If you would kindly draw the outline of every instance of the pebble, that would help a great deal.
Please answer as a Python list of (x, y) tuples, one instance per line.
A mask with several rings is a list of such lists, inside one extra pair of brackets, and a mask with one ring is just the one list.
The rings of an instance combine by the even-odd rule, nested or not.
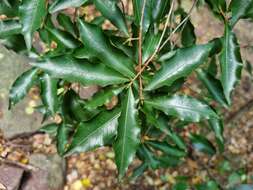
[(79, 180), (75, 181), (75, 182), (71, 184), (70, 189), (71, 190), (84, 190), (84, 188), (81, 180)]
[(70, 184), (71, 183), (78, 178), (78, 174), (77, 170), (73, 169), (75, 170), (72, 170), (70, 174), (67, 175), (67, 180)]

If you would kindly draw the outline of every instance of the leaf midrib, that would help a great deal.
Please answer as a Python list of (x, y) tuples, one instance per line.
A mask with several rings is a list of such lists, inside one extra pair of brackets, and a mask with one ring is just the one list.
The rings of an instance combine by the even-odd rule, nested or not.
[[(169, 103), (171, 104), (166, 104), (166, 107), (170, 107), (169, 106), (173, 108), (174, 107), (176, 107), (180, 109), (186, 110), (190, 112), (195, 113), (199, 115), (204, 113), (204, 116), (206, 112), (200, 111), (198, 110), (200, 109), (195, 109), (191, 107), (191, 108), (189, 107), (181, 106), (174, 104)], [(158, 103), (147, 102), (148, 103), (157, 107), (158, 108), (163, 109), (165, 109), (157, 104)], [(202, 107), (205, 108), (207, 107)]]
[(128, 95), (127, 99), (128, 97), (126, 108), (126, 116), (124, 120), (124, 129), (123, 138), (122, 147), (123, 145), (122, 150), (121, 158), (120, 161), (121, 159), (120, 163), (120, 167), (119, 167), (121, 171), (122, 167), (123, 161), (125, 153), (125, 149), (126, 135), (125, 136), (126, 132), (126, 126), (128, 115), (128, 110), (130, 99), (129, 95), (130, 97), (129, 93)]
[[(27, 31), (23, 31), (26, 32), (32, 32), (34, 25), (34, 21), (37, 16), (36, 12), (38, 11), (38, 5), (40, 0), (36, 0), (32, 1), (32, 12), (31, 10), (32, 14), (32, 18), (31, 23), (28, 28), (30, 30)], [(26, 11), (28, 11), (27, 9)]]

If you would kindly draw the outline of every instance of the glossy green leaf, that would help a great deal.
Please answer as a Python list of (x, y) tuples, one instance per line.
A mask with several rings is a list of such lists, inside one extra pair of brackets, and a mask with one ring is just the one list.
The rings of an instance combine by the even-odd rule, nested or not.
[(161, 55), (158, 59), (159, 62), (163, 62), (168, 60), (174, 56), (174, 54), (175, 56), (177, 52), (175, 49), (174, 51), (170, 51)]
[(220, 53), (222, 49), (222, 38), (216, 38), (214, 39), (210, 42), (208, 43), (211, 43), (213, 46), (209, 54), (209, 57), (212, 57), (214, 60), (215, 56), (214, 58), (215, 55)]
[(160, 39), (161, 35), (160, 33), (155, 34), (153, 33), (155, 32), (151, 31), (147, 33), (145, 37), (145, 41), (144, 39), (142, 50), (143, 48), (142, 57), (143, 62), (144, 64), (146, 60), (147, 61), (150, 56), (155, 52), (155, 48), (156, 49)]
[[(148, 30), (150, 25), (151, 25), (152, 19), (152, 4), (151, 0), (146, 0), (146, 3), (144, 11), (143, 26), (142, 24), (143, 31), (145, 34)], [(141, 17), (143, 6), (144, 0), (133, 0), (133, 6), (135, 21), (135, 25), (139, 27), (141, 23)]]
[(193, 25), (189, 20), (184, 27), (184, 29), (182, 31), (182, 35), (181, 42), (184, 47), (186, 47), (193, 46), (196, 42), (196, 35), (195, 37), (194, 27)]
[(225, 142), (223, 134), (223, 122), (221, 120), (217, 119), (211, 119), (208, 121), (210, 126), (214, 132), (215, 133), (216, 141), (218, 145), (220, 152), (223, 152), (224, 150), (224, 144)]
[(165, 85), (165, 86), (169, 86), (175, 81), (180, 78), (185, 77), (186, 77), (194, 70), (199, 66), (205, 62), (212, 47), (212, 44), (208, 44), (204, 45), (198, 45), (186, 48), (180, 49), (179, 49), (173, 57), (167, 61), (163, 63), (161, 68), (153, 77), (150, 82), (146, 87), (145, 89), (146, 91), (150, 91), (156, 89)]
[(53, 115), (57, 112), (59, 105), (57, 94), (57, 84), (58, 80), (53, 78), (47, 74), (45, 74), (47, 73), (43, 74), (41, 81), (41, 95), (43, 103), (47, 108), (49, 112)]
[(32, 41), (34, 32), (40, 27), (47, 13), (46, 6), (46, 1), (44, 0), (23, 0), (22, 3), (23, 4), (19, 7), (20, 17), (20, 21), (22, 24), (22, 33), (24, 36), (28, 50), (30, 50), (32, 46)]
[(178, 166), (181, 162), (182, 164), (182, 160), (177, 157), (167, 156), (162, 156), (157, 158), (159, 162), (159, 166), (163, 168), (174, 167)]
[(192, 143), (193, 148), (198, 151), (206, 153), (210, 155), (214, 155), (216, 152), (215, 148), (209, 140), (208, 140), (203, 136), (197, 135), (195, 134), (191, 134), (190, 139)]
[(10, 2), (9, 4), (8, 0), (3, 0), (3, 2), (6, 6), (11, 7)]
[(216, 118), (218, 117), (214, 111), (206, 104), (198, 100), (191, 97), (185, 96), (174, 95), (174, 96), (167, 97), (169, 96), (159, 97), (150, 100), (146, 100), (145, 103), (146, 104), (156, 109), (163, 111), (165, 114), (181, 118), (179, 119), (184, 120), (194, 122), (198, 122), (204, 119)]
[(69, 90), (65, 95), (63, 101), (63, 110), (65, 117), (70, 117), (67, 119), (71, 120), (75, 120), (78, 122), (83, 122), (88, 121), (93, 118), (100, 113), (100, 111), (95, 109), (91, 109), (89, 108), (85, 105), (86, 103), (85, 101), (80, 99), (79, 95), (72, 90)]
[(38, 76), (37, 71), (38, 73), (38, 69), (34, 68), (31, 69), (25, 72), (17, 78), (13, 84), (12, 84), (9, 95), (9, 107), (10, 109), (12, 105), (14, 105), (24, 98), (25, 96), (33, 85), (37, 82)]
[(196, 190), (220, 190), (219, 186), (218, 186), (217, 182), (213, 181), (209, 180), (211, 181), (209, 181), (205, 183), (199, 184), (196, 185)]
[(53, 28), (51, 28), (47, 27), (47, 30), (55, 40), (57, 43), (57, 44), (59, 43), (65, 47), (70, 49), (74, 49), (78, 47), (79, 45), (80, 47), (80, 44), (72, 35), (67, 32), (63, 31)]
[(66, 56), (61, 56), (54, 58), (48, 59), (34, 63), (31, 63), (35, 66), (43, 70), (48, 73), (52, 76), (54, 77), (63, 79), (72, 82), (79, 82), (85, 85), (90, 85), (95, 84), (99, 85), (104, 86), (112, 84), (117, 84), (127, 82), (128, 80), (118, 73), (117, 72), (105, 67), (104, 65), (100, 64), (92, 64), (87, 61), (76, 60), (76, 59), (70, 57), (65, 55)]
[(44, 132), (50, 135), (51, 135), (55, 136), (57, 133), (57, 132), (59, 125), (55, 123), (51, 123), (49, 124), (48, 124), (44, 126), (39, 129), (40, 132)]
[(226, 10), (226, 1), (224, 0), (205, 0), (211, 8), (213, 12), (220, 14), (222, 10), (224, 13)]
[(165, 142), (153, 141), (146, 141), (148, 142), (144, 142), (154, 148), (163, 152), (167, 155), (172, 156), (178, 157), (182, 157), (186, 155), (186, 152), (183, 151), (174, 146), (172, 146)]
[(117, 37), (114, 36), (110, 37), (110, 40), (113, 45), (117, 48), (124, 52), (128, 57), (133, 58), (133, 51), (132, 47), (125, 44), (123, 43), (125, 43), (127, 39), (125, 38)]
[(38, 31), (41, 41), (42, 41), (46, 44), (51, 44), (52, 40), (52, 39), (48, 31), (44, 28), (40, 29)]
[[(13, 1), (9, 1), (7, 5), (7, 3), (0, 3), (0, 15), (5, 15), (9, 17), (9, 18), (12, 17), (18, 16), (19, 13), (16, 10), (18, 7), (20, 3), (20, 1), (18, 0), (11, 0)], [(7, 0), (3, 0), (5, 1)]]
[(68, 143), (68, 141), (70, 130), (69, 126), (64, 123), (63, 123), (58, 127), (57, 134), (57, 150), (60, 156), (63, 156), (67, 149)]
[(94, 109), (103, 105), (110, 102), (113, 97), (116, 96), (121, 93), (124, 88), (125, 87), (120, 87), (122, 88), (113, 88), (107, 89), (100, 91), (93, 96), (86, 104), (86, 108), (87, 107), (91, 109)]
[(118, 119), (120, 115), (120, 110), (118, 109), (113, 110), (115, 111), (110, 111), (104, 112), (99, 115), (92, 120), (88, 122), (82, 123), (78, 126), (77, 130), (74, 135), (70, 146), (67, 153), (68, 155), (74, 153), (87, 151), (106, 145), (114, 138), (117, 133)]
[(20, 24), (18, 20), (0, 20), (0, 38), (4, 38), (8, 36), (10, 36), (16, 34), (20, 34), (21, 32), (22, 25)]
[(151, 151), (146, 145), (142, 144), (141, 144), (139, 148), (138, 147), (137, 155), (140, 159), (150, 167), (153, 169), (155, 169), (159, 168), (159, 164), (160, 164), (158, 160), (157, 161), (157, 156), (152, 152)]
[(162, 18), (163, 18), (168, 11), (170, 7), (170, 0), (152, 0), (152, 6), (151, 4), (152, 10), (152, 17), (153, 21), (157, 22)]
[(102, 63), (128, 77), (133, 77), (135, 76), (133, 66), (133, 61), (122, 52), (113, 47), (105, 36), (102, 31), (98, 26), (94, 25), (84, 22), (79, 19), (78, 21), (78, 25), (81, 37), (82, 40), (86, 47), (90, 49), (93, 53), (94, 52), (97, 57)]
[(220, 81), (215, 78), (210, 74), (200, 69), (198, 71), (197, 69), (198, 78), (201, 80), (204, 85), (208, 90), (211, 95), (215, 101), (216, 101), (226, 108), (228, 107), (228, 105), (225, 96), (224, 97), (222, 86)]
[(97, 16), (99, 17), (95, 17), (91, 22), (91, 24), (96, 24), (94, 25), (102, 26), (106, 19), (106, 18), (102, 16)]
[(5, 47), (5, 48), (10, 49), (13, 51), (17, 53), (21, 53), (21, 54), (26, 52), (27, 49), (26, 48), (24, 40), (22, 35), (12, 35), (14, 36), (10, 36), (3, 38), (5, 39), (0, 38), (0, 44)]
[(81, 47), (76, 49), (75, 50), (73, 54), (74, 57), (78, 59), (88, 59), (90, 60), (95, 58), (96, 57), (95, 53), (89, 50), (89, 48), (85, 47)]
[(242, 63), (240, 52), (240, 49), (235, 35), (230, 27), (231, 26), (226, 25), (225, 30), (225, 35), (223, 39), (223, 49), (220, 57), (221, 71), (221, 81), (226, 99), (229, 105), (231, 104), (231, 94), (235, 86), (236, 82), (240, 79), (241, 75)]
[(71, 22), (71, 18), (68, 16), (62, 13), (59, 13), (57, 16), (57, 20), (60, 25), (65, 31), (69, 32), (72, 36), (76, 36), (76, 28), (72, 21)]
[(50, 6), (49, 8), (49, 12), (52, 13), (68, 8), (73, 7), (78, 7), (82, 5), (88, 1), (89, 0), (55, 0)]
[(156, 117), (156, 115), (154, 111), (145, 105), (144, 104), (144, 108), (141, 110), (147, 115), (147, 119), (146, 117), (148, 123), (154, 126), (161, 131), (170, 137), (170, 138), (174, 143), (176, 145), (181, 149), (183, 150), (187, 150), (186, 145), (183, 140), (179, 135), (172, 131), (168, 125), (168, 121), (163, 117)]
[(183, 182), (178, 182), (180, 183), (175, 183), (177, 184), (173, 185), (172, 190), (189, 190), (189, 185), (188, 187), (187, 183)]
[(253, 9), (253, 4), (252, 0), (239, 0), (241, 1), (236, 0), (232, 0), (230, 6), (231, 11), (232, 9), (232, 17), (230, 21), (231, 26), (234, 26), (239, 20), (239, 19), (243, 18), (247, 18), (248, 14), (248, 12), (249, 12), (252, 7)]
[(148, 164), (146, 163), (142, 163), (141, 165), (134, 169), (134, 170), (130, 178), (130, 180), (134, 180), (138, 178), (138, 177), (143, 175), (143, 174), (148, 167)]
[(140, 141), (139, 137), (140, 131), (139, 125), (137, 120), (137, 116), (136, 101), (135, 99), (131, 88), (129, 88), (126, 96), (123, 102), (122, 107), (121, 115), (119, 119), (118, 134), (115, 142), (113, 146), (115, 153), (115, 159), (116, 163), (119, 173), (119, 178), (122, 178), (125, 174), (129, 165), (133, 160), (137, 149), (139, 145)]
[(182, 137), (180, 136), (175, 132), (171, 131), (169, 134), (170, 139), (176, 144), (174, 145), (177, 145), (180, 149), (184, 150), (188, 150), (187, 149), (186, 145)]
[(105, 1), (97, 0), (93, 0), (94, 3), (96, 7), (101, 13), (104, 17), (111, 21), (112, 23), (113, 24), (121, 30), (125, 35), (129, 36), (128, 30), (124, 16), (120, 9), (117, 5), (117, 1), (113, 0), (103, 0)]

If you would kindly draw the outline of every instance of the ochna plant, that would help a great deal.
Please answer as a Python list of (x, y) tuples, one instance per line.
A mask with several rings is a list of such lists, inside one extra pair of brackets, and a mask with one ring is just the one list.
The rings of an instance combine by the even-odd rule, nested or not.
[[(60, 155), (64, 156), (96, 149), (103, 146), (111, 146), (115, 153), (115, 160), (118, 170), (119, 178), (123, 178), (135, 157), (142, 161), (141, 165), (134, 170), (132, 177), (140, 176), (147, 168), (156, 169), (162, 167), (176, 166), (182, 162), (185, 157), (190, 155), (193, 148), (211, 155), (216, 154), (216, 147), (222, 152), (224, 148), (223, 127), (221, 108), (227, 109), (231, 104), (231, 96), (237, 82), (240, 78), (242, 63), (240, 52), (240, 47), (233, 29), (239, 19), (253, 18), (253, 0), (233, 0), (229, 3), (223, 0), (192, 1), (192, 8), (186, 12), (181, 6), (181, 1), (173, 0), (129, 0), (129, 8), (125, 7), (121, 1), (113, 0), (57, 0), (53, 1), (43, 0), (2, 0), (0, 4), (0, 33), (1, 43), (7, 47), (30, 57), (31, 68), (18, 77), (10, 89), (9, 102), (10, 108), (22, 100), (33, 86), (40, 88), (42, 104), (36, 109), (44, 114), (44, 120), (58, 116), (60, 121), (43, 126), (40, 130), (54, 135), (57, 140), (57, 148)], [(190, 20), (191, 11), (205, 3), (219, 20), (224, 23), (224, 35), (205, 44), (197, 44), (193, 25)], [(204, 135), (191, 133), (182, 136), (183, 127), (192, 123), (208, 128), (213, 131), (217, 142), (210, 142)], [(191, 93), (184, 89), (188, 86), (187, 79), (189, 75), (197, 77), (201, 83), (203, 93)], [(98, 92), (86, 101), (79, 96), (78, 91), (81, 87), (95, 85), (100, 87)], [(96, 12), (91, 19), (85, 14), (85, 8), (95, 6)]]

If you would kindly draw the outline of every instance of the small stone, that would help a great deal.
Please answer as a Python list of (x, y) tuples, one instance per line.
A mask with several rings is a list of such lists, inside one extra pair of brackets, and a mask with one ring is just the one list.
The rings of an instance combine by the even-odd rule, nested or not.
[(75, 181), (72, 185), (71, 183), (70, 190), (84, 190), (83, 184), (82, 184), (81, 180), (79, 180)]
[(52, 140), (48, 134), (46, 134), (44, 140), (43, 144), (46, 145), (51, 145), (52, 144)]
[(195, 186), (195, 184), (200, 184), (202, 182), (202, 178), (199, 176), (194, 176), (196, 177), (192, 178), (192, 182)]
[(73, 170), (72, 172), (71, 170), (71, 173), (67, 175), (67, 180), (68, 182), (72, 182), (78, 178), (78, 174), (77, 170)]
[(114, 152), (109, 152), (105, 154), (107, 155), (106, 156), (111, 159), (114, 159), (115, 155)]
[(153, 185), (154, 184), (154, 180), (150, 177), (149, 176), (145, 176), (145, 179), (149, 185)]
[(86, 178), (85, 178), (81, 180), (83, 186), (87, 188), (90, 187), (91, 187), (91, 183), (90, 179)]
[(97, 163), (95, 163), (94, 166), (95, 169), (101, 169), (100, 165)]
[(104, 154), (99, 154), (99, 160), (103, 161), (103, 160), (107, 159), (106, 158)]
[(29, 162), (30, 161), (26, 158), (22, 158), (20, 161), (20, 163), (24, 164), (28, 164)]
[(173, 175), (169, 175), (168, 174), (167, 179), (170, 184), (175, 184), (176, 182), (176, 180), (174, 176)]
[(107, 169), (110, 170), (116, 170), (116, 166), (114, 162), (110, 159), (107, 159), (106, 161)]
[(60, 115), (58, 114), (57, 113), (54, 117), (54, 119), (53, 119), (56, 124), (60, 124), (62, 121), (62, 119)]

